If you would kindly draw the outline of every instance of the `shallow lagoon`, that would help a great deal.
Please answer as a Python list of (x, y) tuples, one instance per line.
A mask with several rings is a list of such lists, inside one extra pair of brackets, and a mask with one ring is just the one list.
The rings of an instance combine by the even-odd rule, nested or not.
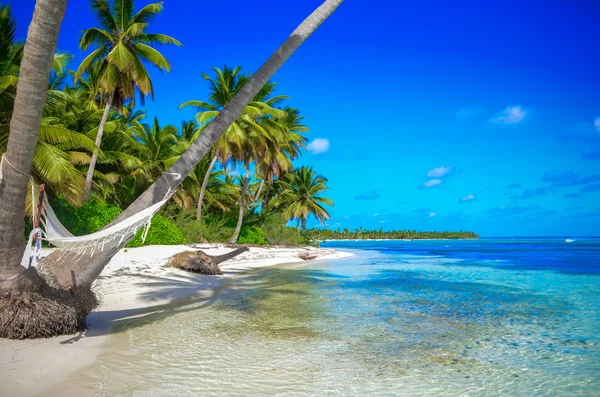
[(67, 383), (57, 386), (49, 395), (142, 396), (187, 395), (356, 395), (469, 396), (600, 396), (600, 240), (583, 239), (567, 245), (563, 239), (485, 240), (470, 241), (422, 241), (332, 242), (325, 245), (355, 252), (355, 258), (260, 269), (237, 277), (233, 286), (221, 289), (210, 299), (187, 299), (175, 303), (161, 314), (141, 320), (131, 319), (118, 326), (106, 351), (93, 365), (75, 373)]

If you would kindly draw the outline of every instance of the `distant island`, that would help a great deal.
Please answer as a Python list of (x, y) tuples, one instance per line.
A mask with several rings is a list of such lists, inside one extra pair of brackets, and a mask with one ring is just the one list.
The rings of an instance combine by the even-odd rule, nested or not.
[(311, 229), (304, 231), (304, 235), (311, 240), (315, 241), (332, 240), (345, 240), (349, 239), (368, 240), (388, 239), (393, 240), (440, 239), (479, 239), (479, 234), (469, 231), (426, 231), (404, 230), (383, 231), (382, 229), (376, 230), (369, 230), (360, 228), (353, 231), (346, 229), (328, 230), (330, 229)]

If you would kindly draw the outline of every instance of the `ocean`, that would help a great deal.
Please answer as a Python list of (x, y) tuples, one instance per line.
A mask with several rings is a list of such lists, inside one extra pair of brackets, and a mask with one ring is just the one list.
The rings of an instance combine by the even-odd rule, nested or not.
[(258, 269), (236, 277), (233, 287), (220, 290), (210, 302), (181, 304), (151, 322), (131, 319), (113, 334), (113, 348), (100, 355), (95, 364), (78, 372), (57, 390), (95, 396), (341, 396), (600, 396), (600, 239), (576, 238), (570, 244), (563, 239), (512, 239), (421, 241), (332, 241), (321, 245), (355, 253), (353, 258)]

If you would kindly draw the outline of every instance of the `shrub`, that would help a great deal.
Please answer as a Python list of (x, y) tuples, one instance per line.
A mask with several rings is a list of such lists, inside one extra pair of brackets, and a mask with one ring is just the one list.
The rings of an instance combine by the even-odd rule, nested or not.
[(177, 226), (183, 233), (187, 242), (190, 243), (199, 243), (201, 236), (210, 242), (227, 242), (233, 234), (234, 228), (229, 226), (231, 220), (224, 216), (203, 217), (201, 225), (196, 219), (196, 211), (187, 211), (180, 214), (177, 218), (175, 222)]
[(199, 223), (196, 220), (196, 215), (195, 211), (191, 210), (180, 213), (175, 220), (175, 224), (182, 232), (187, 243), (195, 243), (199, 242), (201, 232)]
[(263, 245), (267, 243), (264, 236), (264, 231), (260, 228), (256, 226), (245, 226), (241, 228), (239, 236), (237, 242), (239, 244), (256, 244)]
[(178, 229), (178, 228), (174, 222), (160, 215), (155, 215), (152, 220), (152, 222), (146, 238), (145, 242), (142, 242), (142, 238), (143, 229), (138, 231), (135, 237), (130, 240), (126, 246), (129, 247), (139, 247), (143, 245), (171, 245), (186, 244), (186, 239), (182, 231)]
[(51, 204), (62, 224), (73, 234), (77, 236), (85, 235), (95, 233), (114, 219), (121, 213), (121, 208), (107, 204), (103, 202), (88, 202), (79, 208), (74, 208), (68, 205), (63, 199), (60, 200), (53, 200)]
[(307, 239), (303, 236), (298, 234), (296, 228), (285, 227), (285, 221), (278, 216), (273, 214), (265, 214), (261, 220), (260, 227), (264, 230), (265, 238), (269, 244), (276, 245), (291, 245), (293, 246), (306, 245)]

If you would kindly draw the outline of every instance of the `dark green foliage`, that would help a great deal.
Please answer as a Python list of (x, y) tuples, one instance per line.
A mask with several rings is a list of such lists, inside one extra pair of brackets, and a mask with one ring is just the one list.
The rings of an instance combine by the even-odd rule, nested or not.
[(272, 245), (281, 245), (294, 246), (305, 245), (309, 242), (304, 236), (299, 235), (296, 228), (286, 227), (286, 223), (282, 217), (276, 214), (268, 212), (260, 213), (253, 211), (248, 214), (244, 219), (244, 225), (249, 226), (255, 226), (263, 230), (266, 243)]
[(299, 235), (295, 228), (286, 227), (282, 218), (273, 214), (263, 214), (260, 221), (260, 226), (264, 231), (265, 238), (268, 243), (272, 245), (288, 245), (293, 246), (306, 245), (308, 240), (303, 235)]
[(325, 240), (348, 239), (438, 239), (476, 239), (480, 237), (477, 233), (466, 231), (460, 231), (456, 232), (446, 231), (439, 232), (435, 231), (396, 230), (391, 231), (375, 230), (364, 230), (361, 228), (351, 231), (347, 229), (342, 230), (314, 229), (303, 231), (303, 233), (308, 239), (320, 241)]
[(185, 244), (186, 240), (183, 233), (178, 228), (174, 222), (160, 215), (155, 215), (152, 221), (148, 234), (144, 243), (142, 243), (142, 238), (143, 229), (139, 231), (134, 238), (129, 241), (126, 247), (139, 247), (143, 245), (172, 245)]
[[(244, 226), (241, 230), (238, 243), (247, 244), (289, 245), (293, 246), (306, 245), (308, 240), (303, 236), (298, 234), (296, 228), (285, 227), (285, 222), (280, 216), (269, 213), (262, 214), (252, 211), (247, 214), (244, 219)], [(196, 219), (196, 212), (192, 210), (183, 212), (177, 216), (175, 222), (177, 226), (183, 233), (188, 243), (198, 243), (201, 235), (209, 242), (227, 242), (233, 233), (235, 225), (235, 213), (231, 212), (219, 215), (215, 214), (203, 218), (201, 226)]]
[(121, 213), (121, 208), (107, 204), (103, 202), (95, 202), (91, 201), (86, 203), (79, 208), (74, 208), (68, 205), (65, 200), (52, 200), (51, 205), (63, 225), (73, 234), (77, 236), (90, 234), (96, 232), (109, 223)]
[(237, 243), (240, 244), (253, 244), (264, 245), (267, 243), (265, 239), (264, 231), (260, 228), (256, 226), (245, 226), (241, 228)]
[(183, 212), (177, 216), (175, 222), (178, 228), (182, 231), (187, 243), (197, 243), (201, 241), (201, 236), (209, 242), (227, 242), (233, 233), (235, 223), (231, 227), (231, 220), (226, 216), (215, 215), (210, 218), (203, 218), (201, 225), (196, 219), (196, 214), (195, 210)]
[[(70, 206), (63, 200), (53, 200), (51, 204), (61, 222), (70, 231), (75, 235), (85, 235), (93, 233), (105, 226), (118, 216), (121, 212), (120, 208), (101, 202), (88, 202), (76, 209)], [(153, 219), (148, 235), (144, 244), (142, 244), (141, 237), (143, 230), (138, 231), (136, 235), (127, 245), (127, 247), (138, 247), (144, 245), (168, 245), (185, 244), (186, 240), (181, 230), (178, 229), (174, 222), (160, 215), (156, 215)]]

